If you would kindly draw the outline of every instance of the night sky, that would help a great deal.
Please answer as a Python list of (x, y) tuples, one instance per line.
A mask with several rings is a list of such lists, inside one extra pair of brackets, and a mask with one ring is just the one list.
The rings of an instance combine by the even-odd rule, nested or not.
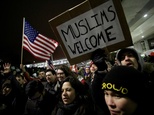
[[(0, 3), (1, 10), (1, 19), (0, 17), (1, 23), (1, 33), (0, 44), (1, 42), (0, 49), (0, 53), (1, 51), (0, 58), (5, 62), (9, 62), (13, 65), (19, 66), (21, 62), (24, 64), (29, 64), (34, 62), (32, 61), (38, 62), (42, 62), (42, 60), (37, 59), (33, 57), (30, 53), (25, 50), (23, 50), (23, 55), (21, 56), (22, 33), (23, 23), (23, 17), (38, 31), (43, 35), (56, 40), (54, 33), (52, 31), (48, 21), (54, 17), (70, 8), (71, 8), (84, 1), (85, 0), (24, 0), (18, 1), (20, 0), (16, 0), (10, 1), (6, 0)], [(53, 57), (54, 60), (66, 58), (60, 46), (55, 50), (55, 54), (54, 52)], [(22, 59), (20, 58), (23, 57)]]

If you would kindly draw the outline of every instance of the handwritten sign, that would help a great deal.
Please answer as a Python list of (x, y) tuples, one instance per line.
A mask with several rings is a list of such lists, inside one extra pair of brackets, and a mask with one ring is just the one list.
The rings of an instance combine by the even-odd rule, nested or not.
[[(126, 21), (123, 24), (125, 25), (125, 29), (124, 31), (120, 21), (125, 19), (122, 11), (120, 15), (123, 14), (123, 19), (118, 16), (119, 14), (116, 8), (115, 0), (111, 0), (105, 1), (102, 3), (97, 4), (93, 9), (91, 4), (95, 1), (93, 0), (89, 1), (86, 1), (75, 7), (61, 14), (53, 19), (49, 21), (51, 26), (57, 37), (57, 38), (61, 45), (64, 52), (65, 52), (66, 56), (71, 64), (74, 64), (85, 60), (90, 58), (91, 53), (95, 50), (99, 48), (106, 49), (110, 52), (118, 49), (121, 47), (132, 45), (132, 42), (128, 27)], [(113, 45), (118, 45), (118, 47), (111, 48), (109, 48), (115, 46)], [(124, 43), (125, 41), (125, 45), (119, 45)], [(118, 11), (121, 11), (123, 7), (119, 7), (122, 8)], [(78, 15), (74, 15), (75, 12)], [(63, 21), (61, 20), (64, 19)]]

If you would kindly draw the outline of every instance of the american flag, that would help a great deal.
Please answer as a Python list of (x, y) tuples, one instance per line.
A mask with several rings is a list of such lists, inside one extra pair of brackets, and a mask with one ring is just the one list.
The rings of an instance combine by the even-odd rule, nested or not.
[(25, 20), (24, 29), (23, 45), (23, 48), (31, 53), (31, 54), (37, 58), (44, 60), (46, 60), (50, 59), (51, 55), (52, 54), (53, 54), (56, 49), (58, 45), (58, 42), (41, 34), (36, 30), (26, 21)]
[(50, 59), (45, 61), (47, 61), (47, 67), (48, 69), (52, 69), (55, 70), (55, 68), (51, 60)]

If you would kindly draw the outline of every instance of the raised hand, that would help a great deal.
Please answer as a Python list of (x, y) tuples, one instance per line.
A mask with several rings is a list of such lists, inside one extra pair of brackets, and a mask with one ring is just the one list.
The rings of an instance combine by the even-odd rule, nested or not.
[(10, 66), (11, 68), (11, 64), (9, 63), (4, 63), (3, 66), (4, 70), (3, 73), (9, 73), (11, 70)]

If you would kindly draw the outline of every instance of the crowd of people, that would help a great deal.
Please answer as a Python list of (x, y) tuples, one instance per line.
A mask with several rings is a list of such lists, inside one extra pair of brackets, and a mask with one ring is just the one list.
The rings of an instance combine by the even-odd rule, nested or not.
[(10, 63), (3, 63), (1, 68), (0, 81), (0, 115), (6, 115), (10, 114), (21, 115), (147, 115), (151, 114), (152, 110), (152, 104), (154, 101), (154, 95), (153, 91), (154, 87), (154, 62), (151, 56), (150, 61), (143, 59), (138, 52), (133, 48), (124, 48), (119, 50), (116, 54), (114, 59), (112, 63), (110, 63), (104, 50), (100, 49), (95, 50), (90, 57), (91, 63), (82, 67), (78, 67), (77, 71), (73, 71), (68, 65), (58, 65), (55, 69), (47, 68), (35, 68), (35, 71), (27, 69), (23, 64), (20, 64), (20, 71), (12, 70)]

